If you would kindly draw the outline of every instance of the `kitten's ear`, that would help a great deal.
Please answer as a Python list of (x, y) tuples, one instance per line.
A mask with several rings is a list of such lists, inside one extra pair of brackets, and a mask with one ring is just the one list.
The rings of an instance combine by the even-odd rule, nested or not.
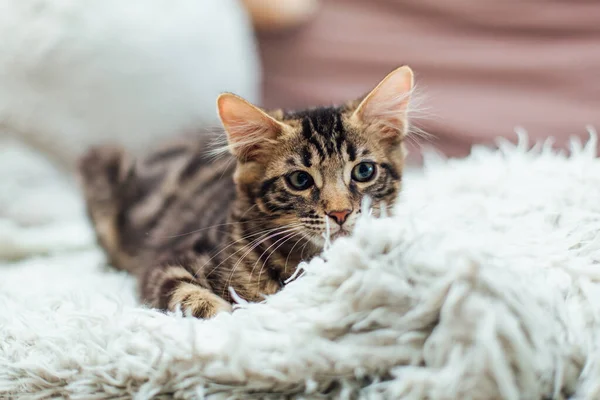
[(276, 139), (285, 130), (285, 124), (278, 121), (259, 108), (253, 105), (249, 102), (238, 96), (230, 93), (224, 93), (218, 97), (217, 102), (218, 114), (227, 134), (228, 143), (230, 152), (239, 159), (245, 161), (255, 161), (267, 153), (270, 146), (276, 144)]
[(353, 117), (371, 132), (381, 135), (381, 139), (389, 139), (400, 138), (405, 135), (408, 129), (408, 120), (407, 113), (414, 83), (414, 78), (412, 70), (407, 66), (402, 66), (389, 74), (365, 97), (354, 112)]

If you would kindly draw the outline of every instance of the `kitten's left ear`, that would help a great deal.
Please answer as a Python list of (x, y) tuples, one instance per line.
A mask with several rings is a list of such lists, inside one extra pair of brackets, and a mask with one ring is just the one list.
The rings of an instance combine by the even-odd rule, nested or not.
[(365, 97), (354, 112), (352, 118), (359, 122), (374, 134), (381, 135), (381, 139), (391, 139), (404, 137), (408, 129), (408, 119), (407, 112), (414, 84), (414, 78), (412, 70), (407, 66), (402, 66), (389, 74)]
[(226, 131), (230, 152), (242, 161), (260, 161), (263, 157), (268, 156), (271, 146), (276, 145), (278, 136), (282, 134), (286, 129), (287, 125), (278, 121), (259, 108), (249, 102), (238, 96), (230, 93), (223, 93), (218, 97), (217, 102), (218, 113), (222, 123)]

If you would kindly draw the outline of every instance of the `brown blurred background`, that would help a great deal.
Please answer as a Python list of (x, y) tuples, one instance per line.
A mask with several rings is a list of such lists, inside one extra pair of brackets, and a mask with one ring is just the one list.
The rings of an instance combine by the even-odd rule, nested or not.
[[(268, 108), (298, 108), (342, 102), (365, 94), (390, 71), (406, 63), (415, 70), (418, 93), (414, 123), (431, 137), (418, 141), (452, 156), (465, 156), (473, 143), (493, 144), (498, 136), (516, 141), (515, 127), (522, 126), (534, 141), (552, 137), (564, 148), (571, 136), (587, 137), (586, 124), (600, 128), (600, 0), (190, 0), (166, 1), (128, 0), (126, 10), (120, 1), (3, 0), (0, 31), (0, 151), (4, 136), (17, 140), (72, 171), (80, 154), (95, 143), (116, 142), (134, 152), (141, 152), (161, 141), (191, 130), (200, 130), (218, 125), (215, 101), (220, 92), (231, 91)], [(23, 13), (25, 4), (44, 4), (37, 12)], [(418, 145), (410, 153), (413, 161), (419, 161)]]
[(391, 70), (402, 64), (409, 64), (415, 72), (423, 109), (416, 117), (416, 123), (434, 137), (427, 143), (452, 156), (466, 155), (473, 143), (493, 144), (496, 137), (503, 136), (515, 142), (514, 127), (523, 126), (534, 141), (554, 136), (558, 145), (564, 147), (572, 135), (587, 137), (586, 125), (600, 126), (600, 2), (587, 0), (324, 0), (293, 0), (289, 1), (245, 0), (259, 34), (260, 53), (263, 64), (263, 105), (267, 107), (300, 107), (341, 102), (366, 92)]

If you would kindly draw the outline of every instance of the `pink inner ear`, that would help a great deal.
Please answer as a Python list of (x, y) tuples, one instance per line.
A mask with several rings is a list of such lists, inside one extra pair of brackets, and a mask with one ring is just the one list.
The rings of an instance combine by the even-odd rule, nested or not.
[(248, 102), (234, 95), (227, 94), (221, 96), (218, 100), (218, 112), (224, 127), (227, 132), (230, 148), (234, 154), (248, 158), (251, 157), (261, 150), (264, 146), (276, 138), (279, 132), (280, 128), (277, 122), (261, 110)]
[(375, 128), (382, 133), (386, 135), (395, 134), (403, 134), (406, 130), (408, 105), (409, 105), (413, 82), (412, 73), (409, 68), (400, 68), (389, 75), (368, 95), (360, 106), (358, 112), (361, 119), (364, 123)]
[(368, 99), (363, 112), (363, 118), (371, 120), (389, 119), (391, 121), (405, 119), (410, 97), (411, 96), (407, 93), (390, 92), (386, 93), (376, 93), (372, 98)]

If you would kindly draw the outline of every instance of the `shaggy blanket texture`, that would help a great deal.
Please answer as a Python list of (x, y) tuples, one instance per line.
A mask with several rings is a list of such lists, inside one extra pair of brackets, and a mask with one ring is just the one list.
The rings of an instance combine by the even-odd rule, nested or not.
[(546, 145), (529, 150), (523, 141), (517, 146), (502, 143), (498, 152), (476, 147), (469, 158), (452, 161), (430, 156), (422, 173), (405, 176), (406, 188), (392, 217), (376, 219), (364, 217), (353, 236), (335, 241), (321, 256), (302, 266), (304, 274), (261, 304), (242, 304), (234, 312), (206, 321), (158, 312), (136, 304), (134, 282), (128, 275), (106, 268), (102, 254), (95, 245), (75, 187), (51, 173), (39, 159), (15, 147), (4, 147), (0, 154), (0, 171), (21, 171), (0, 180), (0, 324), (0, 398), (35, 399), (61, 397), (73, 399), (224, 398), (301, 398), (520, 399), (600, 398), (600, 161), (596, 156), (597, 141), (594, 134), (585, 147), (574, 143), (571, 156), (560, 155)]

